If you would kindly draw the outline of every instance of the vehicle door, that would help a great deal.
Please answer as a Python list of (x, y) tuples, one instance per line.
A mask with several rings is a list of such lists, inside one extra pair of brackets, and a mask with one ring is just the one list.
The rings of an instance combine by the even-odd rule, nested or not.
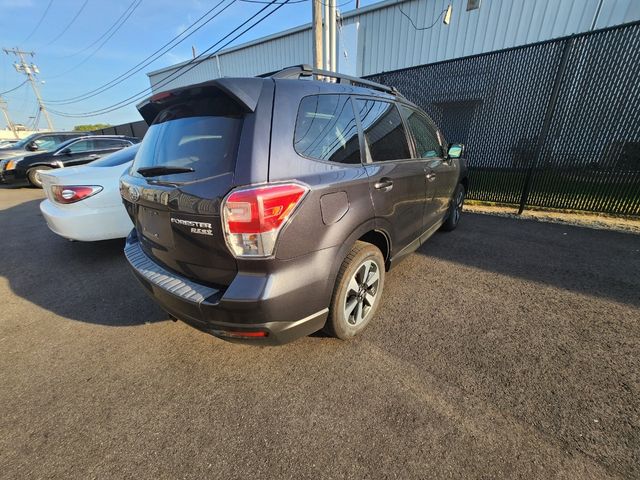
[(444, 140), (434, 123), (423, 113), (402, 104), (401, 110), (406, 120), (410, 132), (414, 141), (416, 158), (422, 159), (427, 186), (427, 200), (424, 213), (425, 231), (441, 221), (447, 211), (451, 197), (455, 188), (457, 179), (457, 169), (448, 158), (443, 144)]
[(356, 98), (356, 107), (364, 137), (367, 162), (366, 169), (369, 177), (370, 193), (374, 207), (377, 224), (391, 235), (392, 256), (411, 251), (413, 247), (419, 246), (419, 238), (424, 229), (423, 222), (426, 197), (426, 180), (423, 161), (412, 157), (407, 135), (398, 107), (393, 102), (369, 98)]
[(447, 213), (459, 179), (460, 167), (459, 160), (448, 157), (448, 145), (442, 132), (434, 122), (429, 117), (425, 117), (433, 133), (434, 131), (442, 148), (442, 161), (435, 170), (436, 172), (436, 189), (435, 198), (437, 210), (437, 218), (443, 218)]

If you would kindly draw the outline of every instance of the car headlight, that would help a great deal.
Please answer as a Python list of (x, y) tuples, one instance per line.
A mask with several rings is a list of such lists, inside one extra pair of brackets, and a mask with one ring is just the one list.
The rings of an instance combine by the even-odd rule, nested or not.
[(13, 159), (9, 159), (6, 164), (4, 169), (7, 170), (14, 170), (17, 165), (23, 158), (17, 158)]

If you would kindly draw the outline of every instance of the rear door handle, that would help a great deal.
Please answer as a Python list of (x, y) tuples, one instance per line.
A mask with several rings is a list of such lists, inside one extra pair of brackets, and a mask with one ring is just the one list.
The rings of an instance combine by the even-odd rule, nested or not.
[(385, 192), (391, 190), (393, 186), (393, 182), (391, 179), (387, 178), (382, 178), (382, 179), (374, 184), (374, 186), (377, 190), (381, 190)]

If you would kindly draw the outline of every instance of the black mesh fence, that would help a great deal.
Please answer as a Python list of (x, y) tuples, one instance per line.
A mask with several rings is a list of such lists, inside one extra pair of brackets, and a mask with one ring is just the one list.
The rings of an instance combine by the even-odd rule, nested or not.
[(465, 143), (470, 169), (470, 198), (495, 202), (640, 216), (640, 22), (547, 42), (376, 75), (368, 78), (396, 87), (409, 99), (424, 108), (441, 127), (448, 142)]
[(133, 136), (142, 139), (146, 133), (148, 127), (145, 121), (139, 121), (137, 122), (128, 123), (97, 130), (92, 133), (107, 135), (122, 135)]

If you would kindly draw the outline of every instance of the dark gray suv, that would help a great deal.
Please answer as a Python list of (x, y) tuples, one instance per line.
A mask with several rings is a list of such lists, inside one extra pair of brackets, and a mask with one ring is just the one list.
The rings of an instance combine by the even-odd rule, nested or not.
[(127, 240), (125, 254), (137, 278), (167, 313), (209, 333), (228, 340), (265, 344), (281, 344), (322, 329), (343, 340), (360, 332), (373, 317), (381, 299), (386, 272), (439, 229), (452, 230), (459, 221), (468, 181), (461, 145), (446, 146), (442, 133), (425, 113), (393, 89), (360, 79), (322, 72), (296, 66), (263, 78), (224, 78), (157, 94), (137, 107), (150, 126), (129, 172), (121, 178), (121, 195), (135, 226)]

